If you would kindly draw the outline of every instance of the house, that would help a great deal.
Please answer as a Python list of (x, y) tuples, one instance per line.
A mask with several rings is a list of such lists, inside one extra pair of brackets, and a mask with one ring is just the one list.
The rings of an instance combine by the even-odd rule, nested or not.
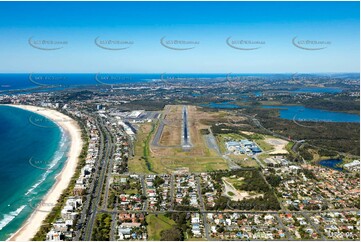
[(119, 240), (123, 240), (128, 239), (130, 238), (131, 230), (131, 228), (128, 228), (120, 227), (119, 226), (118, 231)]
[(46, 241), (59, 241), (64, 240), (64, 235), (60, 232), (56, 231), (52, 228), (47, 234), (46, 237)]

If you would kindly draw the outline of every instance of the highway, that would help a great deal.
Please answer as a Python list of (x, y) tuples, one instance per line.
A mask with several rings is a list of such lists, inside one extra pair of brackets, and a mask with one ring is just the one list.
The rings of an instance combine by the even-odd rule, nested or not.
[(99, 128), (100, 126), (101, 133), (105, 133), (102, 136), (105, 147), (104, 157), (103, 155), (98, 165), (98, 170), (97, 174), (98, 176), (94, 178), (95, 182), (93, 189), (91, 198), (92, 202), (87, 213), (89, 217), (88, 221), (85, 228), (84, 235), (81, 240), (91, 241), (92, 233), (95, 222), (96, 216), (98, 212), (98, 208), (100, 205), (104, 181), (106, 176), (109, 159), (112, 155), (113, 146), (112, 139), (111, 135), (105, 126), (102, 119), (98, 122)]
[[(100, 133), (100, 143), (99, 154), (96, 165), (96, 170), (90, 186), (89, 192), (86, 196), (86, 200), (83, 205), (83, 209), (77, 226), (81, 228), (80, 232), (76, 233), (74, 240), (83, 240), (90, 241), (92, 238), (92, 233), (96, 219), (97, 213), (107, 213), (112, 215), (112, 223), (110, 236), (114, 241), (116, 232), (116, 218), (119, 213), (134, 213), (157, 214), (174, 213), (185, 212), (192, 213), (197, 212), (201, 214), (204, 226), (204, 232), (207, 240), (211, 240), (209, 227), (206, 216), (207, 213), (219, 213), (219, 211), (206, 210), (201, 192), (201, 182), (199, 177), (197, 177), (197, 187), (200, 205), (200, 211), (179, 211), (173, 210), (174, 186), (174, 175), (171, 175), (170, 194), (171, 198), (170, 209), (165, 211), (152, 211), (148, 210), (148, 204), (146, 200), (142, 210), (129, 211), (117, 210), (116, 207), (112, 210), (107, 208), (107, 200), (109, 188), (109, 178), (111, 174), (113, 160), (114, 146), (111, 133), (105, 125), (102, 119), (96, 119), (96, 125)], [(280, 213), (286, 213), (290, 212), (281, 207), (280, 211), (253, 211), (243, 210), (223, 211), (223, 213), (239, 213), (262, 214), (266, 213), (275, 214), (281, 227), (285, 228), (281, 220), (278, 215)], [(183, 107), (183, 136), (184, 144), (190, 144), (187, 122), (187, 114), (186, 107)], [(302, 214), (322, 237), (320, 239), (325, 240), (317, 227), (312, 222), (307, 214), (319, 213), (321, 211), (292, 211), (292, 213), (298, 213)], [(235, 169), (239, 168), (227, 155), (221, 156), (228, 161), (231, 168)], [(143, 195), (146, 195), (145, 186), (145, 177), (142, 173), (141, 180)], [(208, 142), (212, 145), (217, 144), (212, 133)], [(295, 147), (291, 147), (296, 150), (305, 141), (295, 141)], [(257, 119), (249, 116), (258, 127), (263, 127)], [(259, 163), (261, 167), (264, 167), (256, 155), (252, 157)], [(289, 233), (285, 230), (287, 239), (291, 239)], [(328, 210), (329, 212), (340, 211), (346, 211), (343, 209), (341, 210)], [(214, 148), (220, 152), (218, 146)], [(104, 191), (104, 199), (101, 198)], [(349, 211), (359, 211), (351, 209)]]
[[(111, 176), (112, 170), (114, 159), (113, 160), (114, 149), (116, 148), (113, 144), (113, 140), (111, 140), (112, 144), (112, 148), (109, 159), (108, 166), (107, 165), (108, 169), (107, 175), (108, 179), (106, 179), (106, 184), (104, 197), (103, 202), (103, 208), (106, 208), (108, 204), (108, 196), (110, 184), (110, 179), (109, 179)], [(113, 138), (112, 135), (111, 137)]]
[[(92, 197), (95, 185), (96, 180), (94, 177), (91, 182), (90, 187), (87, 192), (85, 201), (83, 204), (83, 208), (81, 213), (80, 218), (77, 224), (77, 227), (82, 229), (75, 235), (74, 239), (75, 241), (79, 241), (82, 236), (83, 230), (84, 230), (84, 226), (87, 222), (88, 218), (88, 214), (91, 213), (91, 207)], [(95, 173), (96, 175), (99, 171), (99, 166), (101, 162), (103, 156), (104, 146), (104, 140), (103, 133), (99, 131), (100, 135), (100, 140), (98, 157), (96, 163), (97, 165)], [(99, 124), (97, 120), (95, 118), (97, 129), (100, 130)]]

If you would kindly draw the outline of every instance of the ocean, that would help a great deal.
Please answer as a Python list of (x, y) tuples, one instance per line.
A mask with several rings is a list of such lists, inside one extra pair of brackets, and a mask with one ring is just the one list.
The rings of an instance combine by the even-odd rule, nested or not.
[[(204, 80), (216, 78), (220, 80), (226, 80), (228, 79), (234, 81), (241, 80), (243, 76), (247, 82), (247, 78), (259, 77), (260, 78), (266, 78), (271, 80), (277, 78), (289, 78), (291, 74), (258, 74), (246, 73), (242, 74), (222, 73), (211, 74), (207, 73), (143, 73), (136, 74), (132, 73), (77, 73), (73, 74), (65, 73), (62, 74), (58, 73), (22, 73), (18, 74), (6, 73), (0, 73), (0, 94), (6, 94), (10, 91), (28, 89), (29, 93), (33, 88), (42, 88), (41, 91), (65, 89), (63, 88), (105, 84), (111, 85), (116, 84), (132, 83), (154, 81), (158, 81), (162, 80), (171, 82), (175, 80), (181, 80), (185, 78), (195, 78)], [(50, 85), (52, 88), (47, 89)]]
[(88, 85), (118, 84), (143, 82), (164, 80), (169, 81), (185, 78), (200, 78), (204, 79), (211, 78), (226, 78), (227, 74), (169, 74), (165, 73), (143, 74), (129, 74), (125, 73), (121, 74), (107, 73), (102, 73), (62, 74), (41, 73), (25, 74), (12, 74), (0, 73), (0, 94), (5, 94), (9, 91), (16, 90), (32, 89), (37, 88), (43, 88), (43, 92), (47, 86), (53, 86), (48, 90), (61, 89), (69, 87), (90, 86)]
[(36, 208), (44, 196), (54, 184), (56, 176), (61, 170), (66, 160), (66, 154), (70, 146), (69, 137), (63, 132), (61, 128), (47, 118), (28, 111), (12, 107), (0, 105), (0, 209), (0, 240), (6, 240), (10, 235), (18, 230)]

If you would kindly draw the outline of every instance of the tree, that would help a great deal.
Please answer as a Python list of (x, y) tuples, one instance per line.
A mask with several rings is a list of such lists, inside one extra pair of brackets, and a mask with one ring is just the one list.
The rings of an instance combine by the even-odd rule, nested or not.
[(160, 178), (162, 177), (156, 176), (154, 180), (154, 185), (155, 187), (159, 187), (161, 185), (165, 182), (164, 179)]
[(163, 230), (161, 233), (161, 241), (180, 241), (184, 240), (183, 234), (181, 230), (180, 229), (176, 227), (172, 227), (172, 228), (167, 230)]

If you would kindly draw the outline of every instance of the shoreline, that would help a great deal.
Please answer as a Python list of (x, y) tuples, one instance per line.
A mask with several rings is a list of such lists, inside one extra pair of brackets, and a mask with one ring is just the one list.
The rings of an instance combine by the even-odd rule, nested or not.
[(81, 152), (83, 143), (81, 135), (81, 130), (76, 121), (58, 111), (46, 108), (27, 105), (6, 105), (11, 107), (23, 109), (43, 116), (51, 120), (59, 126), (66, 135), (69, 135), (70, 143), (70, 148), (67, 154), (67, 158), (63, 168), (56, 176), (54, 184), (42, 199), (41, 203), (37, 207), (17, 231), (8, 238), (7, 241), (30, 241), (35, 235), (40, 228), (43, 222), (50, 212), (53, 209), (64, 190), (69, 186), (71, 179), (76, 169), (78, 162), (78, 158)]

